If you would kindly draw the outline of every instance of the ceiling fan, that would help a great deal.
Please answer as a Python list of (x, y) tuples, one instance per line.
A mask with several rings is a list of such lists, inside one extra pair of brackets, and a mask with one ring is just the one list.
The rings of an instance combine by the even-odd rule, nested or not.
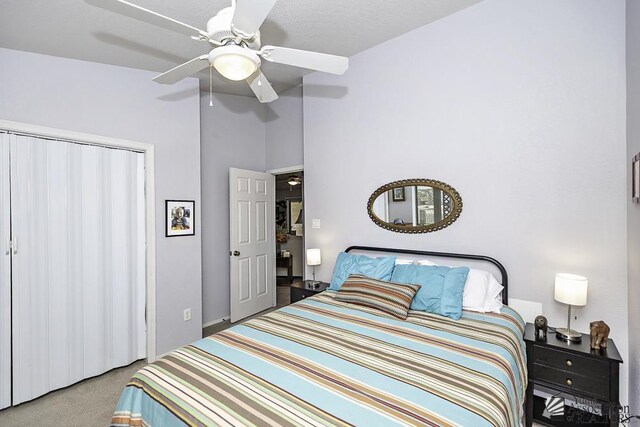
[(154, 78), (157, 83), (172, 84), (212, 66), (224, 77), (233, 81), (245, 80), (249, 85), (260, 102), (265, 103), (276, 100), (278, 96), (260, 70), (261, 60), (336, 74), (343, 74), (348, 68), (349, 62), (348, 58), (332, 55), (267, 45), (262, 46), (259, 29), (277, 0), (232, 0), (232, 6), (222, 9), (208, 21), (206, 31), (194, 27), (157, 13), (124, 0), (85, 0), (89, 3), (146, 22), (190, 36), (194, 40), (206, 42), (213, 48), (209, 53), (193, 59), (170, 70)]

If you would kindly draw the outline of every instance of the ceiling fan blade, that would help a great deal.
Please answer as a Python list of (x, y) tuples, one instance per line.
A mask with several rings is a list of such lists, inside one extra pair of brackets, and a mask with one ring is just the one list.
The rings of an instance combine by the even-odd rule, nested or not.
[(295, 66), (325, 72), (335, 74), (342, 74), (349, 68), (349, 59), (345, 57), (314, 52), (267, 45), (260, 50), (260, 56), (264, 59), (271, 62)]
[(237, 0), (236, 2), (234, 14), (232, 20), (231, 28), (241, 35), (249, 37), (256, 33), (274, 6), (277, 0)]
[(209, 65), (208, 55), (202, 55), (178, 66), (154, 78), (153, 80), (158, 83), (165, 84), (173, 84), (202, 70), (208, 67)]
[(250, 86), (257, 98), (261, 103), (266, 103), (274, 101), (278, 99), (278, 95), (274, 90), (269, 82), (259, 69), (258, 71), (248, 78), (246, 80)]
[(190, 36), (198, 38), (204, 37), (209, 38), (206, 32), (194, 27), (171, 18), (157, 13), (124, 0), (86, 0), (87, 3), (142, 21), (149, 23)]

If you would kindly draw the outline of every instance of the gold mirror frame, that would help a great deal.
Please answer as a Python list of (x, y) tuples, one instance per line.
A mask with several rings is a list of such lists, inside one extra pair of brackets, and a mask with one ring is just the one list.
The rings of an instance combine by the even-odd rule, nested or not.
[[(447, 227), (457, 220), (461, 213), (463, 205), (461, 197), (457, 190), (445, 183), (440, 181), (428, 179), (405, 179), (386, 184), (378, 188), (370, 197), (367, 204), (367, 211), (369, 216), (373, 222), (382, 228), (391, 231), (400, 233), (415, 234), (425, 233), (437, 231)], [(373, 204), (376, 199), (383, 194), (392, 189), (409, 186), (429, 186), (435, 189), (438, 189), (450, 195), (453, 204), (451, 213), (442, 220), (430, 225), (424, 226), (410, 226), (412, 227), (401, 226), (386, 222), (379, 218), (373, 211)]]

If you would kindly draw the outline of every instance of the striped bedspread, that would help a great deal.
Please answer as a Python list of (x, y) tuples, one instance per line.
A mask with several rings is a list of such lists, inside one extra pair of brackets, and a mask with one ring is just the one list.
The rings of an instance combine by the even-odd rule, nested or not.
[(515, 311), (505, 306), (500, 315), (466, 312), (458, 321), (413, 310), (406, 320), (399, 320), (375, 310), (336, 301), (333, 292), (327, 291), (234, 327), (175, 351), (136, 373), (122, 393), (112, 420), (112, 426), (174, 426), (178, 425), (269, 426), (336, 426), (349, 425), (372, 426), (416, 425), (441, 426), (519, 426), (526, 383), (526, 365), (523, 339), (524, 323)]

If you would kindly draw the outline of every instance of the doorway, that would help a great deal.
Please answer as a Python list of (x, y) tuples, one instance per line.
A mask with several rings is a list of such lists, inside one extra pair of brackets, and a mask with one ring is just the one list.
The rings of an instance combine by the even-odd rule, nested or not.
[(290, 285), (303, 280), (304, 268), (304, 236), (305, 232), (304, 215), (304, 173), (301, 169), (297, 171), (289, 171), (285, 173), (275, 174), (276, 213), (275, 217), (276, 227), (276, 282), (278, 286), (278, 294), (288, 294)]

